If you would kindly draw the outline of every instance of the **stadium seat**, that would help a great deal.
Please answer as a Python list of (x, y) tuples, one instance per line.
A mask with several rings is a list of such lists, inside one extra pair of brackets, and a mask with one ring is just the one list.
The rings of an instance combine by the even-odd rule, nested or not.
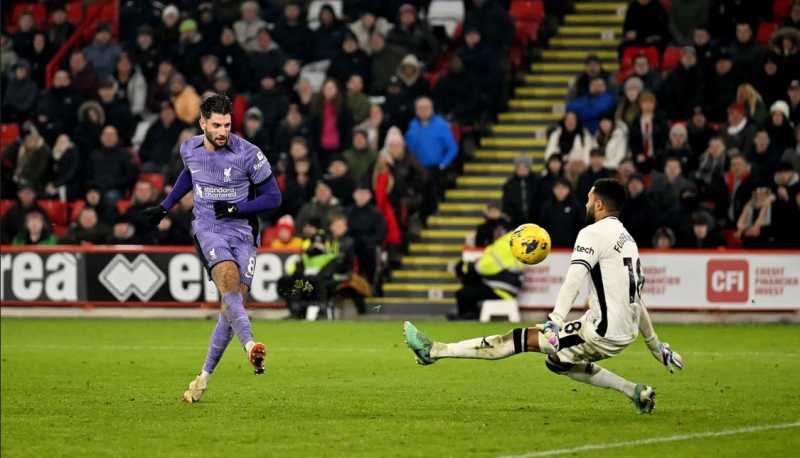
[(32, 13), (36, 29), (43, 29), (47, 22), (47, 6), (42, 3), (21, 3), (14, 6), (9, 21), (7, 32), (16, 32), (19, 18), (24, 13), (28, 12)]
[(74, 1), (66, 4), (65, 10), (67, 15), (67, 20), (74, 25), (79, 25), (83, 18), (83, 6), (82, 1)]
[(15, 205), (16, 201), (13, 199), (3, 199), (1, 200), (0, 201), (0, 217), (2, 217)]
[(779, 27), (778, 23), (772, 22), (764, 22), (759, 25), (757, 33), (757, 43), (767, 46), (772, 36)]
[(68, 228), (68, 226), (64, 225), (53, 225), (51, 226), (52, 232), (53, 234), (58, 237), (63, 237), (67, 234)]
[(307, 19), (308, 25), (311, 30), (316, 30), (319, 26), (319, 21), (318, 19), (320, 11), (323, 5), (328, 5), (332, 7), (335, 13), (337, 18), (341, 18), (343, 11), (343, 0), (313, 0), (308, 7)]
[(774, 0), (773, 6), (772, 8), (773, 20), (777, 22), (784, 22), (787, 17), (789, 16), (792, 4), (792, 0)]
[(73, 223), (77, 222), (80, 213), (86, 204), (84, 200), (77, 200), (69, 204), (69, 223)]
[(460, 0), (433, 0), (428, 9), (428, 21), (431, 26), (442, 25), (445, 29), (448, 36), (452, 38), (455, 34), (458, 24), (462, 22), (465, 16), (465, 12), (464, 3)]
[(246, 113), (248, 101), (244, 95), (237, 95), (234, 99), (232, 103), (232, 130), (235, 132), (241, 132), (243, 126), (245, 113)]
[(274, 225), (265, 228), (261, 234), (261, 246), (265, 246), (267, 247), (271, 245), (272, 241), (277, 239), (278, 235), (278, 225)]
[(681, 48), (672, 46), (666, 49), (664, 53), (661, 67), (662, 71), (669, 72), (671, 71), (679, 65), (681, 57)]
[(2, 153), (7, 147), (15, 142), (19, 138), (20, 132), (19, 125), (15, 123), (8, 123), (0, 125), (0, 153)]
[(122, 215), (123, 214), (127, 213), (128, 209), (132, 206), (132, 201), (128, 199), (121, 199), (117, 201), (116, 205), (118, 214)]
[(151, 183), (153, 187), (157, 189), (159, 193), (163, 192), (164, 188), (165, 177), (159, 173), (144, 173), (139, 176), (139, 181), (143, 181)]
[(659, 52), (657, 47), (627, 47), (623, 53), (621, 65), (621, 72), (631, 68), (632, 68), (634, 59), (639, 55), (646, 55), (652, 69), (656, 71), (659, 67)]
[(66, 203), (59, 200), (51, 199), (37, 200), (37, 203), (45, 212), (51, 224), (60, 225), (67, 225), (68, 221), (68, 207)]

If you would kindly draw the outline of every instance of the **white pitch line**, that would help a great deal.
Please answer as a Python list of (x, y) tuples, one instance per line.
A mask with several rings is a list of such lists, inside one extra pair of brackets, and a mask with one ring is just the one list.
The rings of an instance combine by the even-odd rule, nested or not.
[[(194, 346), (169, 346), (147, 345), (63, 345), (37, 344), (26, 345), (14, 344), (4, 344), (1, 348), (8, 349), (35, 350), (80, 350), (113, 351), (196, 351), (206, 349), (202, 345)], [(268, 351), (291, 352), (308, 352), (312, 353), (319, 352), (380, 352), (385, 351), (387, 349), (351, 347), (327, 348), (303, 347), (282, 347), (278, 346), (272, 347), (268, 347)]]
[(505, 455), (498, 458), (526, 458), (543, 457), (577, 453), (626, 447), (691, 440), (696, 439), (727, 436), (771, 430), (794, 428), (800, 427), (800, 421), (795, 422), (770, 425), (746, 427), (722, 431), (676, 435), (671, 436), (600, 444), (589, 444), (577, 447), (569, 448), (555, 449), (531, 452), (519, 455)]

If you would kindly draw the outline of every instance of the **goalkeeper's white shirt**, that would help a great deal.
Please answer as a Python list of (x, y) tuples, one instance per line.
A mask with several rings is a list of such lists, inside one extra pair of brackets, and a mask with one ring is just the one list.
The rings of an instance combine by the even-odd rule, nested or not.
[[(579, 232), (571, 258), (570, 270), (580, 267), (588, 272), (589, 282), (589, 310), (586, 316), (587, 321), (593, 324), (597, 335), (605, 339), (621, 343), (633, 341), (638, 334), (640, 307), (639, 291), (643, 282), (638, 249), (634, 239), (616, 217), (607, 217), (584, 228)], [(575, 272), (579, 278), (587, 278)]]

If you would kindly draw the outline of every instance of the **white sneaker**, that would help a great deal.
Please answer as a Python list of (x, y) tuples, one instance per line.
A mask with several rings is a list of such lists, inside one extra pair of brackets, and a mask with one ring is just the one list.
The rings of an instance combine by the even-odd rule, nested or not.
[(207, 387), (207, 380), (199, 375), (189, 384), (189, 385), (187, 390), (183, 394), (183, 401), (190, 404), (194, 403), (199, 402), (203, 394)]

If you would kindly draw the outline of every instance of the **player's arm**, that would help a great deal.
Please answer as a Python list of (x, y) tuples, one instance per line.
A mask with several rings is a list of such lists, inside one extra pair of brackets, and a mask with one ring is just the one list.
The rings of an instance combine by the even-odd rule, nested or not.
[(639, 330), (652, 354), (659, 362), (668, 368), (670, 372), (674, 372), (674, 368), (682, 369), (684, 365), (682, 358), (677, 352), (673, 351), (668, 343), (660, 341), (655, 331), (648, 311), (644, 304), (640, 304), (641, 309), (640, 313)]
[(153, 226), (157, 226), (170, 209), (184, 196), (191, 191), (193, 187), (191, 175), (188, 169), (184, 168), (179, 175), (170, 192), (160, 204), (156, 206), (146, 208), (141, 214)]
[(281, 205), (282, 199), (281, 193), (276, 180), (272, 175), (262, 183), (255, 186), (255, 198), (244, 202), (238, 203), (219, 201), (214, 203), (215, 214), (217, 219), (226, 218), (232, 218), (246, 216), (256, 214), (277, 208)]

